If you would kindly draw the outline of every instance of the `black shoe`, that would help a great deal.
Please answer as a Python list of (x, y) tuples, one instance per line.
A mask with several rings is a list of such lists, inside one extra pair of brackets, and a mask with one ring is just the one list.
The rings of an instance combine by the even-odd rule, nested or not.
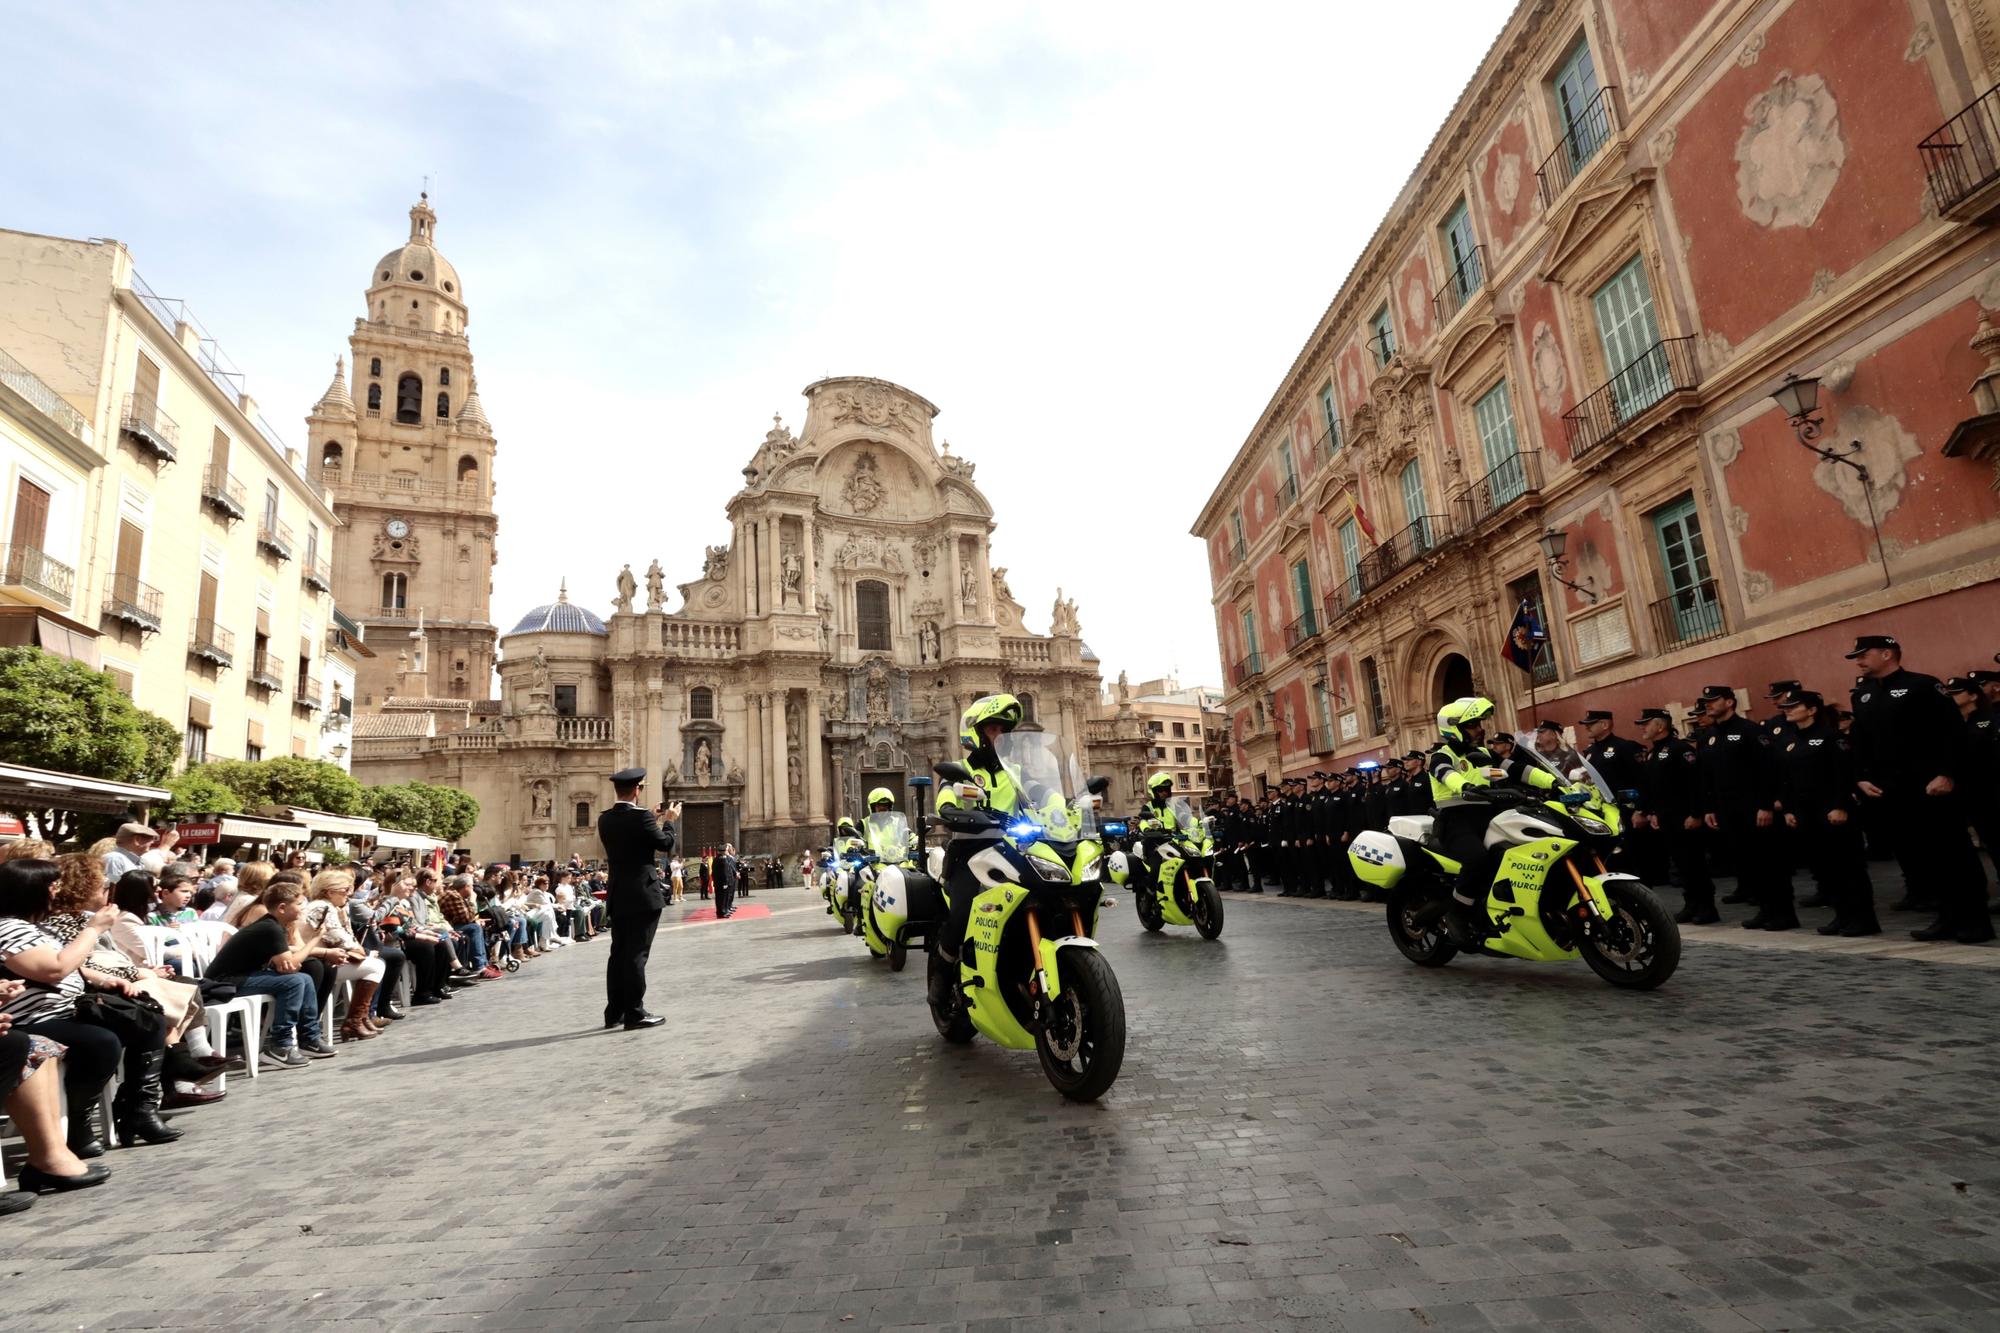
[(1950, 939), (1957, 934), (1956, 928), (1946, 918), (1940, 917), (1929, 926), (1909, 932), (1911, 939), (1928, 942)]
[(1893, 904), (1888, 909), (1894, 911), (1933, 912), (1938, 909), (1935, 900), (1918, 898), (1913, 896), (1906, 896)]
[(1878, 922), (1871, 918), (1865, 921), (1847, 923), (1840, 932), (1842, 937), (1854, 938), (1878, 935), (1882, 933), (1882, 929)]
[[(1773, 918), (1768, 917), (1761, 909), (1750, 918), (1741, 923), (1741, 928), (1748, 930), (1761, 930), (1766, 929), (1769, 923)], [(1724, 902), (1728, 902), (1732, 900), (1725, 897)]]
[(1773, 917), (1766, 921), (1763, 927), (1766, 931), (1786, 931), (1800, 928), (1801, 924), (1795, 914), (1787, 914), (1783, 916)]
[(1740, 891), (1730, 893), (1719, 900), (1723, 905), (1749, 905), (1755, 902), (1753, 895)]
[(1799, 901), (1796, 905), (1799, 909), (1819, 909), (1832, 906), (1821, 894), (1815, 893)]
[(616, 1014), (607, 1012), (604, 1023), (604, 1030), (610, 1030), (619, 1026), (623, 1020), (622, 1017)]
[(58, 1176), (43, 1171), (31, 1165), (24, 1165), (19, 1174), (20, 1189), (29, 1192), (28, 1197), (45, 1192), (66, 1192), (87, 1188), (104, 1183), (110, 1176), (109, 1167), (101, 1162), (89, 1167), (84, 1174), (77, 1176)]
[(1987, 943), (1995, 940), (1995, 932), (1989, 920), (1982, 915), (1979, 920), (1960, 929), (1954, 937), (1957, 943), (1972, 945)]
[(139, 1141), (161, 1145), (179, 1139), (185, 1132), (168, 1125), (158, 1114), (164, 1095), (163, 1075), (165, 1051), (161, 1049), (135, 1054), (128, 1052), (126, 1060), (126, 1076), (114, 1098), (113, 1107), (114, 1122), (124, 1145), (132, 1146)]
[(428, 993), (418, 993), (411, 998), (412, 1007), (420, 1007), (441, 1004), (443, 997), (439, 995)]
[(1835, 919), (1817, 929), (1817, 933), (1823, 936), (1838, 936), (1846, 929), (1848, 923), (1837, 917)]
[(72, 1095), (65, 1146), (77, 1157), (87, 1159), (102, 1157), (106, 1150), (97, 1130), (95, 1120), (99, 1112), (97, 1095), (84, 1099)]
[(1720, 924), (1722, 920), (1718, 911), (1714, 907), (1697, 910), (1689, 920), (1689, 924), (1700, 925), (1713, 925)]
[(624, 1030), (635, 1030), (656, 1027), (664, 1024), (666, 1020), (663, 1016), (641, 1010), (625, 1019), (623, 1024)]
[(378, 1016), (384, 1020), (395, 1021), (406, 1018), (407, 1014), (402, 1010), (397, 1008), (392, 1001), (384, 1001)]

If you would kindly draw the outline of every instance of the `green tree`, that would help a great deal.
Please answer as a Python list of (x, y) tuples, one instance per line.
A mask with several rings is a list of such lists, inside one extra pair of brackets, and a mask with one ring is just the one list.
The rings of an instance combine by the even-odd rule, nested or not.
[[(0, 761), (115, 781), (155, 784), (167, 775), (179, 756), (181, 730), (166, 719), (139, 709), (108, 674), (28, 646), (0, 650)], [(78, 812), (28, 806), (13, 811), (32, 821), (41, 835), (60, 842), (73, 834)]]
[(367, 814), (381, 825), (389, 828), (438, 836), (431, 831), (439, 813), (431, 794), (435, 789), (413, 782), (366, 788)]
[(326, 761), (287, 757), (254, 762), (225, 760), (203, 765), (201, 771), (238, 794), (251, 809), (269, 805), (289, 805), (341, 815), (366, 816), (366, 788), (337, 765)]
[(434, 809), (434, 822), (427, 831), (433, 836), (455, 842), (463, 838), (477, 824), (480, 810), (477, 800), (461, 789), (442, 786), (427, 787)]
[(237, 813), (243, 809), (242, 798), (235, 792), (215, 779), (208, 766), (196, 768), (168, 780), (164, 785), (173, 794), (168, 813), (177, 820), (199, 815)]

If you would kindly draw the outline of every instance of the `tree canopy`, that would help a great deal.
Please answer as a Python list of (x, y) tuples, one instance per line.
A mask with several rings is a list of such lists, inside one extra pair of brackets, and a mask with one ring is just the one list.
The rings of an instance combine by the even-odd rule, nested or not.
[(173, 796), (167, 812), (174, 819), (186, 819), (201, 815), (239, 813), (243, 808), (242, 799), (235, 791), (220, 782), (203, 766), (173, 777), (163, 784)]
[(367, 808), (367, 789), (338, 765), (325, 761), (288, 757), (257, 761), (221, 760), (202, 765), (199, 771), (235, 792), (250, 809), (268, 805), (298, 806), (331, 814), (366, 817), (371, 813)]
[[(8, 724), (0, 730), (0, 761), (114, 781), (156, 784), (170, 772), (180, 752), (182, 733), (171, 721), (138, 708), (108, 674), (29, 646), (0, 649), (0, 716)], [(43, 835), (60, 841), (71, 835), (77, 812), (29, 807), (16, 811), (32, 820)]]

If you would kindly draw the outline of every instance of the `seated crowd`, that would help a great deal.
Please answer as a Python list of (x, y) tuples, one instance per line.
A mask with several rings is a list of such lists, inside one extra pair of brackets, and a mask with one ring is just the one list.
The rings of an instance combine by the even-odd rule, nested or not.
[[(303, 852), (291, 852), (285, 862), (217, 860), (205, 867), (159, 854), (160, 835), (141, 823), (86, 851), (59, 856), (48, 842), (24, 838), (0, 847), (0, 1106), (27, 1147), (16, 1193), (0, 1193), (0, 1215), (25, 1210), (39, 1193), (87, 1188), (108, 1179), (100, 1104), (114, 1076), (109, 1128), (121, 1146), (169, 1143), (185, 1133), (167, 1115), (220, 1101), (219, 1076), (258, 1060), (257, 1073), (301, 1068), (336, 1056), (335, 1042), (371, 1041), (408, 1016), (395, 1000), (408, 968), (411, 1005), (429, 1007), (567, 944), (587, 942), (604, 928), (604, 912), (581, 868), (517, 869), (498, 864), (477, 877), (462, 854), (446, 872), (394, 863), (309, 869)], [(255, 1047), (225, 1060), (211, 1046), (206, 1008), (247, 994), (269, 997), (268, 1019)], [(346, 1010), (336, 1033), (321, 1028), (343, 998)]]

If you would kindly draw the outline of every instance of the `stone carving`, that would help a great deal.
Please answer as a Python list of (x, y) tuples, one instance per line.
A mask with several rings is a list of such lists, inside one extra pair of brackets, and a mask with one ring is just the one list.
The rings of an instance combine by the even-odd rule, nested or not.
[(1739, 206), (1749, 219), (1765, 228), (1811, 227), (1834, 188), (1846, 158), (1846, 146), (1840, 132), (1837, 103), (1819, 75), (1796, 78), (1787, 73), (1745, 107), (1745, 125), (1736, 149)]
[(724, 780), (727, 785), (742, 786), (745, 780), (745, 772), (739, 763), (732, 762), (729, 767)]
[(379, 530), (374, 536), (372, 558), (378, 561), (405, 563), (416, 563), (420, 557), (420, 539), (414, 532), (402, 539), (392, 539)]
[(663, 609), (665, 603), (664, 580), (663, 572), (657, 558), (650, 563), (646, 576), (647, 590), (647, 611), (657, 611)]
[(917, 599), (912, 606), (912, 613), (920, 617), (941, 615), (944, 609), (944, 603), (942, 598), (935, 596), (926, 596)]
[(618, 752), (621, 758), (630, 758), (633, 753), (633, 718), (628, 712), (620, 715), (618, 722)]
[(783, 426), (780, 414), (773, 414), (773, 425), (749, 463), (743, 470), (747, 482), (754, 485), (760, 476), (768, 476), (773, 470), (796, 450), (798, 443), (789, 430)]
[(835, 553), (835, 565), (848, 568), (863, 567), (883, 567), (883, 557), (881, 543), (876, 537), (859, 537), (849, 536)]
[(540, 779), (531, 784), (530, 793), (531, 818), (538, 821), (546, 821), (552, 818), (553, 806), (552, 786), (547, 782)]
[(1770, 597), (1775, 590), (1775, 582), (1768, 573), (1758, 570), (1745, 570), (1743, 579), (1743, 583), (1746, 600), (1754, 603)]
[(1065, 600), (1059, 586), (1052, 612), (1050, 632), (1052, 636), (1075, 637), (1081, 632), (1075, 600)]
[(1671, 160), (1677, 145), (1677, 127), (1670, 126), (1655, 135), (1651, 141), (1651, 152), (1655, 167), (1665, 167)]
[(802, 713), (799, 703), (795, 697), (787, 700), (786, 713), (787, 740), (790, 749), (796, 750), (800, 747), (802, 730)]
[(787, 761), (788, 779), (792, 805), (796, 808), (802, 805), (804, 800), (803, 783), (803, 765), (798, 753), (789, 754)]
[(615, 612), (628, 613), (632, 611), (637, 588), (636, 581), (632, 573), (629, 563), (625, 563), (617, 579), (618, 596), (614, 599)]
[(920, 625), (918, 635), (921, 661), (928, 663), (940, 661), (941, 656), (941, 648), (939, 631), (935, 623), (927, 621)]
[(928, 537), (915, 540), (912, 545), (912, 554), (916, 567), (920, 574), (927, 576), (934, 570), (938, 551), (937, 543)]
[(1766, 43), (1766, 34), (1760, 31), (1751, 35), (1740, 49), (1735, 60), (1739, 67), (1746, 68), (1754, 66), (1758, 61)]
[(1407, 285), (1404, 296), (1405, 316), (1409, 327), (1420, 339), (1428, 329), (1431, 306), (1430, 295), (1420, 274), (1412, 274)]
[(867, 678), (867, 720), (871, 723), (888, 723), (891, 719), (887, 671), (879, 661), (869, 667)]
[(1810, 289), (1813, 296), (1820, 297), (1831, 291), (1837, 281), (1837, 274), (1830, 268), (1823, 267), (1816, 270), (1812, 279)]
[[(1885, 520), (1899, 504), (1909, 481), (1907, 465), (1924, 454), (1923, 448), (1914, 435), (1895, 418), (1870, 405), (1859, 405), (1844, 412), (1829, 435), (1857, 442), (1861, 447), (1854, 460), (1867, 467), (1876, 516)], [(1822, 460), (1814, 468), (1813, 481), (1820, 489), (1837, 499), (1850, 518), (1861, 524), (1870, 522), (1868, 502), (1860, 476), (1850, 467)]]
[(869, 514), (879, 507), (886, 498), (887, 493), (878, 473), (875, 455), (871, 452), (862, 452), (857, 458), (842, 487), (841, 496), (846, 506), (856, 514)]
[(898, 425), (914, 436), (922, 436), (922, 426), (916, 415), (900, 396), (879, 385), (864, 385), (859, 390), (842, 388), (833, 394), (830, 415), (835, 424), (856, 420), (872, 426)]
[(1132, 695), (1127, 671), (1121, 670), (1115, 687), (1117, 702), (1122, 706), (1130, 703)]
[(1521, 193), (1523, 164), (1519, 154), (1503, 153), (1499, 159), (1494, 173), (1493, 197), (1501, 212), (1507, 214), (1512, 213)]
[(1551, 325), (1545, 320), (1536, 322), (1531, 339), (1531, 362), (1538, 403), (1545, 416), (1559, 416), (1563, 409), (1563, 396), (1567, 383), (1567, 374), (1560, 346)]
[(531, 660), (530, 677), (530, 687), (532, 692), (545, 693), (550, 690), (550, 676), (549, 665), (542, 647), (537, 644)]
[(967, 611), (973, 611), (977, 608), (976, 585), (976, 576), (973, 566), (968, 562), (961, 567), (961, 605)]
[(1746, 534), (1750, 525), (1750, 513), (1741, 506), (1731, 506), (1725, 516), (1725, 523), (1731, 533), (1739, 538)]
[(710, 580), (721, 580), (726, 574), (730, 547), (726, 545), (706, 546), (704, 559), (703, 578)]
[(704, 738), (698, 742), (694, 758), (694, 770), (695, 781), (702, 786), (710, 785), (713, 774), (713, 760), (708, 739)]
[(803, 568), (802, 558), (796, 546), (787, 544), (781, 555), (781, 569), (783, 600), (786, 604), (799, 604), (802, 599), (801, 583)]
[(1012, 600), (1011, 592), (1006, 579), (1007, 569), (1003, 567), (995, 567), (992, 571), (991, 578), (992, 588), (996, 602), (1004, 603)]
[(1740, 433), (1734, 430), (1717, 431), (1709, 437), (1710, 450), (1717, 463), (1725, 468), (1732, 464), (1741, 453), (1742, 447)]
[(793, 624), (782, 624), (777, 629), (778, 636), (785, 639), (799, 641), (811, 640), (820, 635), (824, 626)]
[(822, 703), (823, 716), (829, 721), (845, 721), (847, 714), (847, 691), (844, 685), (824, 692)]
[(941, 469), (946, 475), (967, 481), (972, 481), (976, 464), (952, 454), (948, 439), (943, 444), (941, 453), (938, 460)]
[(663, 776), (663, 782), (670, 787), (678, 785), (681, 781), (681, 774), (676, 762), (670, 759)]

